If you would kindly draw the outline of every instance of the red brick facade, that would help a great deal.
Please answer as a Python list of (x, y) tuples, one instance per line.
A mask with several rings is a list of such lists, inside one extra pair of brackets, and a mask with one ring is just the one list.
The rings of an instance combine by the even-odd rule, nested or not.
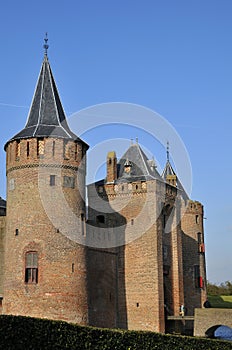
[(106, 179), (88, 186), (88, 212), (85, 206), (85, 180), (86, 170), (85, 157), (88, 145), (71, 132), (67, 124), (46, 53), (45, 55), (26, 127), (6, 143), (7, 203), (7, 216), (4, 210), (0, 212), (0, 312), (7, 314), (22, 315), (64, 320), (71, 322), (96, 326), (164, 332), (169, 330), (168, 316), (179, 316), (181, 304), (185, 306), (185, 313), (193, 316), (195, 307), (201, 307), (206, 298), (206, 281), (203, 221), (203, 208), (200, 203), (189, 200), (171, 166), (168, 160), (164, 173), (161, 177), (156, 170), (154, 160), (150, 162), (138, 144), (131, 146), (126, 153), (126, 157), (118, 162), (114, 151), (107, 154)]
[[(162, 332), (169, 329), (165, 316), (180, 316), (180, 306), (184, 305), (187, 316), (194, 315), (194, 307), (201, 307), (206, 298), (206, 292), (205, 285), (206, 281), (205, 266), (203, 220), (203, 208), (200, 203), (187, 200), (179, 190), (173, 185), (166, 184), (158, 180), (151, 181), (123, 182), (113, 185), (110, 177), (111, 182), (93, 184), (88, 187), (89, 205), (89, 245), (97, 245), (102, 234), (102, 245), (107, 246), (107, 231), (109, 237), (113, 234), (120, 237), (119, 246), (110, 250), (113, 257), (113, 268), (108, 269), (109, 264), (103, 262), (109, 254), (109, 249), (90, 249), (89, 254), (89, 261), (88, 270), (91, 280), (90, 284), (96, 287), (89, 290), (91, 302), (89, 306), (90, 314), (90, 324), (107, 327), (111, 324), (116, 327), (122, 328), (152, 330)], [(102, 308), (105, 299), (109, 300), (110, 286), (116, 286), (116, 293), (113, 300)], [(104, 217), (104, 223), (99, 223), (97, 219), (99, 215)], [(104, 204), (104, 210), (100, 211), (102, 200), (109, 205)], [(91, 255), (98, 256), (97, 265)], [(100, 276), (107, 275), (107, 284)], [(114, 322), (110, 324), (113, 312), (115, 313)], [(198, 271), (195, 266), (199, 266), (199, 276), (195, 275)], [(107, 167), (111, 166), (109, 160), (107, 156)], [(98, 318), (103, 311), (104, 317)], [(99, 286), (101, 293), (97, 290)], [(108, 169), (107, 174), (112, 170)], [(110, 240), (110, 245), (114, 240)]]
[[(85, 246), (79, 245), (73, 240), (67, 238), (65, 230), (78, 230), (77, 234), (82, 234), (79, 221), (73, 229), (69, 216), (65, 218), (65, 226), (54, 225), (46, 211), (46, 205), (54, 212), (54, 218), (58, 224), (66, 211), (60, 201), (60, 190), (70, 208), (78, 218), (85, 213), (85, 201), (83, 195), (83, 191), (79, 191), (78, 180), (82, 185), (84, 190), (85, 167), (80, 165), (83, 154), (82, 145), (70, 141), (69, 154), (64, 155), (63, 139), (43, 138), (44, 146), (43, 154), (38, 155), (38, 149), (37, 138), (21, 140), (19, 144), (15, 141), (9, 143), (6, 150), (7, 154), (7, 217), (5, 251), (3, 314), (16, 314), (65, 320), (84, 324), (88, 323), (87, 306)], [(38, 272), (37, 281), (26, 282), (26, 256), (27, 252), (35, 252), (38, 256), (37, 266)], [(64, 186), (64, 176), (74, 179), (74, 188)], [(20, 151), (17, 155), (16, 147), (20, 147)], [(50, 176), (54, 176), (52, 183)]]

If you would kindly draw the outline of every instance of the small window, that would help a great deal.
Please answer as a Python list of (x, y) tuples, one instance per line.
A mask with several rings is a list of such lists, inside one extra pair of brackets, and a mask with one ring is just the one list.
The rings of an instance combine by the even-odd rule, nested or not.
[(15, 179), (13, 178), (9, 180), (9, 190), (11, 190), (11, 191), (15, 189)]
[(109, 165), (113, 164), (112, 163), (112, 159), (110, 157), (109, 159)]
[(131, 225), (134, 225), (134, 219), (131, 219)]
[(20, 142), (18, 139), (16, 142), (16, 158), (17, 160), (20, 156)]
[(69, 145), (68, 141), (64, 140), (63, 147), (63, 155), (64, 159), (68, 160), (69, 158)]
[(75, 188), (75, 178), (73, 177), (68, 176), (64, 176), (63, 179), (63, 185), (64, 187)]
[(194, 278), (195, 286), (196, 288), (200, 288), (200, 266), (198, 265), (194, 265)]
[(75, 160), (78, 160), (78, 146), (76, 142), (75, 145)]
[(105, 219), (104, 215), (98, 215), (96, 218), (97, 223), (103, 223), (101, 224), (105, 223)]
[(30, 144), (28, 140), (27, 142), (27, 157), (29, 157), (30, 151)]
[(196, 220), (196, 224), (199, 224), (199, 215), (196, 215), (195, 220)]
[(55, 154), (55, 141), (53, 141), (52, 146), (52, 155), (54, 158)]
[(42, 157), (44, 154), (44, 139), (39, 138), (38, 140), (37, 138), (37, 156)]
[(202, 235), (199, 231), (197, 234), (198, 242), (199, 244), (203, 243), (202, 240)]
[(85, 217), (84, 213), (81, 213), (81, 232), (84, 237), (85, 235)]
[(55, 186), (55, 175), (50, 175), (50, 186)]
[(28, 252), (26, 253), (25, 272), (25, 283), (38, 283), (38, 256), (37, 252)]

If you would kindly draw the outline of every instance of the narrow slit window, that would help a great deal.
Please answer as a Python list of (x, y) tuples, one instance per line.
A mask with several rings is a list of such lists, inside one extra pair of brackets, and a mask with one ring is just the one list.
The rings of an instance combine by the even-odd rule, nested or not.
[(55, 141), (53, 141), (52, 146), (52, 155), (54, 158), (55, 154)]
[(20, 156), (20, 142), (18, 139), (16, 142), (16, 158), (17, 160)]
[(81, 213), (81, 232), (84, 237), (85, 235), (85, 217), (84, 213)]
[(44, 155), (44, 139), (37, 139), (37, 156), (41, 157), (42, 156)]
[(30, 153), (30, 144), (28, 140), (27, 142), (27, 157), (29, 157)]
[(69, 158), (69, 145), (68, 141), (65, 141), (64, 139), (63, 148), (63, 155), (64, 159), (68, 160)]
[(78, 160), (78, 146), (76, 142), (75, 145), (75, 160)]

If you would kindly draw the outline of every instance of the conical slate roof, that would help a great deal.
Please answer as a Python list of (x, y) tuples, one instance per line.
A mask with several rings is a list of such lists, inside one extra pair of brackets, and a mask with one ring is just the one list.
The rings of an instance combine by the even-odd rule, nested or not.
[(167, 179), (165, 178), (169, 175), (176, 175), (176, 174), (169, 160), (167, 160), (165, 167), (162, 174), (162, 178), (165, 180)]
[(25, 127), (9, 141), (7, 143), (14, 140), (18, 140), (28, 138), (50, 137), (68, 139), (84, 142), (75, 135), (69, 128), (54, 79), (47, 55), (45, 54), (35, 91)]
[[(156, 171), (155, 166), (151, 166), (151, 163), (137, 142), (136, 144), (132, 144), (119, 161), (118, 166), (118, 181), (122, 181), (126, 179), (130, 181), (145, 180), (158, 179), (163, 181), (157, 170)], [(127, 168), (130, 166), (130, 169)]]
[(169, 160), (169, 156), (168, 158), (165, 167), (161, 176), (164, 181), (167, 181), (167, 177), (171, 175), (172, 176), (176, 176), (176, 186), (178, 190), (182, 191), (182, 193), (185, 197), (189, 197), (188, 196), (184, 188), (175, 172)]

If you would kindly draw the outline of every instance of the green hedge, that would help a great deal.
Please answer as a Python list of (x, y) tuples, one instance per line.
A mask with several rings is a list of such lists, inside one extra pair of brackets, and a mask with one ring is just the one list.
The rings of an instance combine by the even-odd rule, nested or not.
[(64, 322), (18, 316), (12, 316), (0, 315), (0, 349), (9, 350), (16, 350), (20, 349), (27, 350), (31, 349), (36, 350), (64, 349), (81, 350), (87, 349), (92, 350), (157, 350), (161, 349), (170, 350), (232, 350), (232, 343), (229, 342), (200, 338), (165, 335), (157, 333), (101, 329), (89, 327), (84, 327)]

